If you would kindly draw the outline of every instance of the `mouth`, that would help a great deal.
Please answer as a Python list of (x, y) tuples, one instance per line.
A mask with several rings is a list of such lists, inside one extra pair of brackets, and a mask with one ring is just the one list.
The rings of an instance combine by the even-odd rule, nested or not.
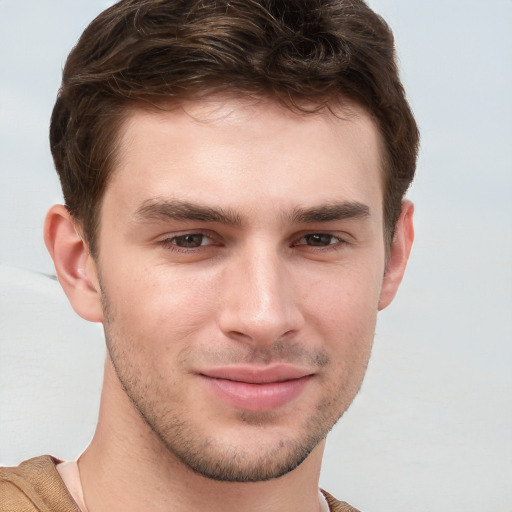
[(259, 412), (270, 411), (283, 406), (297, 398), (302, 392), (309, 381), (313, 378), (313, 374), (303, 369), (287, 365), (277, 365), (269, 367), (232, 366), (201, 371), (199, 375), (216, 399), (237, 409), (253, 412)]

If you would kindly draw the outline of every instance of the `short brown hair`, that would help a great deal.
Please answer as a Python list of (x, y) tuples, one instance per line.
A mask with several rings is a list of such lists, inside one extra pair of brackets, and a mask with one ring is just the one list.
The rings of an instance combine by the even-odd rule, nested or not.
[(231, 91), (237, 94), (273, 97), (293, 109), (302, 110), (300, 104), (317, 105), (316, 110), (326, 107), (337, 98), (352, 100), (365, 108), (376, 121), (384, 142), (384, 215), (387, 244), (391, 242), (403, 197), (414, 176), (419, 138), (417, 127), (405, 96), (396, 65), (393, 35), (386, 23), (361, 0), (122, 0), (102, 13), (89, 25), (68, 57), (63, 73), (62, 83), (51, 119), (50, 142), (55, 165), (60, 178), (67, 208), (81, 226), (92, 254), (96, 253), (96, 238), (101, 200), (115, 162), (117, 141), (121, 122), (130, 105), (141, 101), (180, 100), (199, 98), (218, 91)]

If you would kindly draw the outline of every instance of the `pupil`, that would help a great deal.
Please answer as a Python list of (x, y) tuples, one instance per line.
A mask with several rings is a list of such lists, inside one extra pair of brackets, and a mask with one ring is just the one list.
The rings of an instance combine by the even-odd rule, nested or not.
[(185, 235), (178, 237), (177, 236), (176, 242), (178, 246), (191, 248), (200, 246), (202, 241), (202, 235), (198, 234), (188, 234), (190, 235)]
[(317, 246), (322, 246), (329, 245), (331, 240), (331, 235), (325, 234), (313, 234), (307, 236), (307, 241), (310, 245)]

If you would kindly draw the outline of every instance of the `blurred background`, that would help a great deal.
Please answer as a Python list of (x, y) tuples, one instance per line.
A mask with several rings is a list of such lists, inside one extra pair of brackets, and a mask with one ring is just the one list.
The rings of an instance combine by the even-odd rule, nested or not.
[[(485, 510), (512, 511), (512, 13), (512, 0), (433, 0), (371, 0), (369, 5), (386, 19), (394, 30), (403, 80), (423, 136), (417, 178), (409, 196), (416, 203), (416, 241), (404, 281), (395, 302), (380, 317), (367, 377), (355, 402), (329, 437), (320, 485), (366, 512), (478, 511)], [(47, 452), (62, 458), (77, 458), (92, 436), (97, 416), (104, 352), (101, 326), (85, 323), (73, 313), (53, 275), (53, 268), (42, 241), (43, 218), (48, 207), (62, 198), (47, 143), (48, 124), (65, 57), (90, 19), (112, 3), (99, 0), (0, 0), (0, 177), (0, 464), (13, 466), (24, 459)]]

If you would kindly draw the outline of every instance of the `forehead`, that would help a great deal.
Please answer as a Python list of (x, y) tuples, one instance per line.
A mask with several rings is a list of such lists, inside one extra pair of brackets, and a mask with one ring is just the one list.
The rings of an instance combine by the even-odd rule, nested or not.
[(326, 109), (316, 113), (297, 113), (270, 100), (252, 100), (230, 97), (213, 97), (202, 100), (186, 102), (164, 108), (134, 108), (129, 111), (121, 128), (118, 160), (105, 195), (122, 195), (132, 208), (155, 197), (199, 200), (204, 203), (218, 201), (220, 195), (234, 207), (248, 207), (256, 197), (286, 206), (288, 200), (290, 207), (303, 206), (336, 200), (368, 201), (368, 195), (382, 202), (383, 178), (380, 135), (374, 122), (364, 109), (354, 104), (347, 104), (333, 111)]

